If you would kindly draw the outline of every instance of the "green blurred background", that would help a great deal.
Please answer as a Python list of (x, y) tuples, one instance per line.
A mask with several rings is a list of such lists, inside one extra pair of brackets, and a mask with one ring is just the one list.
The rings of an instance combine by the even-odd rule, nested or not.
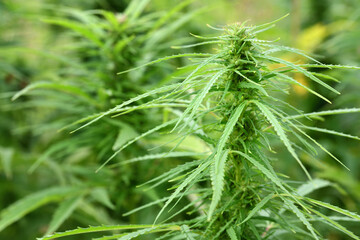
[[(1, 0), (0, 6), (0, 210), (16, 201), (37, 192), (52, 196), (39, 205), (17, 217), (16, 222), (8, 226), (0, 232), (0, 239), (33, 239), (47, 233), (53, 215), (64, 202), (73, 206), (66, 221), (56, 227), (60, 230), (72, 229), (78, 226), (127, 223), (150, 223), (160, 206), (128, 216), (122, 214), (147, 202), (167, 196), (167, 186), (144, 192), (134, 187), (184, 161), (180, 159), (111, 167), (94, 174), (95, 170), (130, 137), (135, 136), (162, 121), (166, 113), (153, 111), (142, 111), (129, 115), (119, 120), (110, 118), (71, 135), (69, 129), (59, 132), (62, 127), (89, 115), (106, 110), (149, 89), (165, 84), (176, 68), (184, 65), (184, 61), (176, 60), (120, 77), (116, 73), (160, 57), (187, 51), (174, 49), (170, 46), (193, 42), (189, 33), (200, 35), (217, 34), (205, 25), (222, 26), (228, 23), (248, 21), (249, 24), (259, 24), (271, 21), (289, 13), (288, 17), (278, 23), (276, 27), (260, 35), (265, 39), (279, 39), (279, 43), (301, 49), (315, 56), (321, 61), (328, 64), (360, 65), (360, 0), (195, 0), (186, 4), (181, 1), (155, 0), (147, 1), (140, 16), (124, 12), (131, 1), (119, 0), (95, 0), (81, 1), (59, 0)], [(313, 193), (313, 197), (356, 212), (360, 212), (360, 145), (358, 141), (320, 133), (312, 132), (312, 136), (322, 144), (352, 170), (348, 171), (320, 151), (317, 159), (301, 156), (307, 167), (315, 177), (331, 180), (335, 186)], [(360, 107), (360, 71), (333, 70), (328, 73), (342, 82), (332, 84), (342, 95), (335, 96), (315, 85), (311, 87), (329, 97), (333, 104), (329, 104), (296, 87), (291, 88), (286, 100), (306, 112)], [(326, 117), (308, 124), (360, 136), (360, 118), (358, 113)], [(146, 146), (160, 146), (168, 140), (161, 136), (155, 136), (132, 146), (117, 157), (114, 163), (121, 159), (131, 159), (146, 151)], [(293, 161), (287, 160), (285, 150), (278, 147), (281, 161), (276, 161), (276, 169), (294, 179), (305, 180), (304, 174), (293, 166)], [(201, 145), (195, 139), (179, 147), (194, 150)], [(174, 10), (180, 4), (184, 5), (161, 24), (156, 20)], [(335, 231), (325, 233), (328, 239), (347, 239)], [(307, 62), (297, 56), (289, 54), (281, 57), (294, 61)], [(312, 83), (302, 76), (295, 76), (297, 80), (308, 86)], [(204, 47), (196, 47), (188, 51), (212, 51)], [(360, 226), (353, 225), (352, 230), (360, 235)], [(11, 99), (18, 91), (23, 91), (21, 96)], [(51, 193), (56, 186), (55, 192), (64, 191), (63, 195)], [(43, 191), (50, 188), (49, 193)]]

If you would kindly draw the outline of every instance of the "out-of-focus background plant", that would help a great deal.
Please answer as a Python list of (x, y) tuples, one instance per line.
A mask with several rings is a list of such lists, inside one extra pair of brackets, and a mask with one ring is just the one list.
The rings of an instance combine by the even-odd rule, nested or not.
[[(153, 135), (133, 144), (115, 157), (114, 165), (95, 172), (115, 151), (123, 147), (127, 141), (154, 127), (166, 117), (166, 111), (154, 110), (137, 111), (120, 118), (107, 117), (88, 128), (69, 134), (73, 127), (63, 128), (82, 118), (103, 111), (156, 87), (160, 87), (178, 76), (173, 71), (185, 63), (178, 59), (118, 76), (117, 73), (167, 55), (179, 54), (180, 50), (174, 50), (170, 46), (187, 44), (192, 41), (189, 34), (203, 35), (210, 31), (206, 24), (217, 26), (248, 20), (250, 24), (262, 23), (290, 13), (286, 20), (278, 23), (276, 27), (262, 34), (268, 39), (281, 38), (281, 43), (299, 48), (313, 55), (326, 64), (360, 65), (360, 0), (276, 0), (272, 1), (250, 0), (198, 0), (188, 1), (142, 0), (125, 1), (99, 0), (86, 1), (4, 0), (0, 3), (0, 209), (7, 209), (0, 213), (0, 239), (33, 239), (54, 231), (71, 229), (81, 226), (108, 224), (138, 224), (152, 222), (162, 205), (129, 215), (124, 214), (139, 206), (167, 196), (167, 185), (147, 191), (137, 190), (137, 186), (188, 159), (197, 158), (192, 154), (186, 155), (187, 151), (202, 152), (205, 145), (198, 139), (186, 139), (178, 148), (183, 151), (176, 157), (168, 157), (164, 160), (142, 161), (135, 157), (149, 153), (146, 149), (153, 147), (151, 154), (161, 153), (170, 146), (162, 146), (171, 139), (160, 134)], [(317, 159), (302, 156), (314, 176), (332, 181), (336, 187), (322, 189), (312, 194), (317, 198), (355, 212), (360, 212), (360, 146), (358, 141), (309, 130), (313, 137), (323, 145), (352, 170), (348, 171), (332, 161), (329, 157), (320, 153)], [(341, 79), (341, 85), (331, 78), (328, 83), (341, 92), (340, 96), (331, 96), (332, 104), (327, 104), (294, 85), (286, 100), (305, 111), (322, 111), (340, 108), (355, 108), (360, 106), (360, 71), (335, 70), (313, 68), (319, 74), (328, 73), (336, 79)], [(308, 123), (328, 129), (360, 136), (360, 119), (357, 113), (340, 115), (324, 116)], [(276, 167), (294, 179), (305, 180), (304, 173), (293, 168), (290, 160), (277, 162)], [(294, 75), (297, 80), (321, 93), (323, 91), (301, 75)], [(281, 58), (307, 63), (307, 60), (288, 53)], [(327, 234), (328, 239), (347, 239), (335, 230)], [(134, 163), (118, 165), (116, 159), (129, 160)], [(358, 235), (360, 227), (350, 226)], [(195, 50), (207, 48), (203, 46), (194, 46)], [(13, 208), (6, 208), (20, 199)], [(188, 217), (185, 212), (179, 219)], [(179, 107), (188, 103), (178, 102)], [(278, 148), (281, 155), (285, 150)], [(72, 239), (88, 239), (79, 237)]]

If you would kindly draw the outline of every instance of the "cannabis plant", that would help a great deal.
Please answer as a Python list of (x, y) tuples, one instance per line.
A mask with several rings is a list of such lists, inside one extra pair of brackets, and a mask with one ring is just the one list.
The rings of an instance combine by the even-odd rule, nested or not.
[[(17, 201), (6, 202), (7, 207), (1, 211), (0, 231), (17, 221), (38, 208), (53, 202), (59, 203), (46, 209), (49, 215), (40, 217), (42, 224), (38, 224), (32, 231), (42, 235), (54, 232), (67, 220), (75, 226), (82, 226), (102, 224), (129, 223), (147, 221), (140, 216), (123, 217), (118, 213), (119, 209), (128, 211), (143, 203), (143, 199), (153, 199), (160, 194), (155, 192), (143, 194), (130, 187), (125, 187), (139, 184), (156, 171), (148, 171), (149, 163), (130, 165), (119, 168), (108, 169), (94, 174), (99, 165), (109, 157), (112, 151), (121, 148), (124, 144), (161, 120), (163, 115), (147, 111), (139, 111), (122, 120), (108, 118), (87, 131), (80, 131), (70, 135), (68, 131), (60, 131), (63, 127), (81, 118), (109, 108), (160, 84), (156, 79), (165, 77), (173, 67), (165, 64), (147, 71), (143, 70), (119, 77), (116, 73), (120, 69), (125, 70), (152, 60), (155, 56), (169, 54), (170, 46), (183, 42), (182, 38), (173, 40), (168, 36), (176, 36), (179, 27), (187, 23), (196, 12), (186, 12), (186, 8), (190, 1), (185, 1), (175, 5), (170, 12), (144, 11), (149, 1), (133, 1), (123, 12), (113, 12), (101, 10), (82, 11), (66, 8), (55, 9), (47, 5), (39, 17), (50, 30), (55, 29), (62, 34), (50, 35), (51, 53), (46, 49), (29, 49), (19, 46), (7, 49), (8, 60), (19, 52), (24, 54), (31, 51), (43, 57), (43, 69), (36, 69), (28, 78), (29, 83), (14, 95), (12, 91), (5, 96), (13, 94), (12, 103), (6, 106), (11, 114), (23, 113), (21, 119), (31, 121), (25, 125), (31, 136), (21, 140), (31, 144), (31, 155), (20, 160), (22, 172), (31, 174), (28, 178), (36, 182), (32, 193), (26, 191), (27, 196)], [(146, 153), (143, 143), (128, 148), (120, 157), (130, 159), (136, 157), (135, 153)]]
[[(293, 74), (300, 73), (315, 83), (338, 95), (340, 93), (327, 82), (332, 79), (328, 75), (312, 72), (312, 68), (339, 69), (360, 69), (352, 66), (324, 65), (300, 50), (278, 45), (271, 41), (257, 39), (257, 35), (273, 26), (275, 22), (250, 27), (246, 23), (237, 23), (220, 28), (210, 27), (221, 33), (217, 36), (203, 37), (194, 35), (200, 42), (179, 47), (184, 48), (202, 45), (211, 45), (215, 47), (214, 53), (193, 53), (173, 55), (150, 62), (140, 67), (121, 72), (122, 74), (174, 58), (190, 57), (190, 64), (180, 69), (176, 76), (183, 76), (180, 81), (152, 90), (123, 102), (107, 111), (82, 119), (77, 123), (84, 123), (79, 129), (100, 121), (107, 116), (122, 117), (126, 114), (145, 109), (156, 109), (163, 111), (164, 117), (163, 123), (133, 138), (116, 151), (102, 166), (99, 171), (105, 170), (107, 164), (127, 147), (141, 139), (157, 132), (169, 133), (168, 151), (140, 156), (129, 162), (145, 161), (163, 158), (192, 156), (193, 160), (184, 162), (142, 185), (148, 190), (170, 182), (174, 183), (169, 196), (141, 206), (130, 213), (161, 204), (161, 208), (151, 225), (140, 225), (102, 226), (77, 229), (51, 235), (41, 239), (50, 239), (77, 234), (107, 231), (128, 230), (121, 233), (105, 236), (99, 239), (132, 239), (139, 236), (151, 234), (159, 239), (324, 239), (325, 232), (320, 232), (319, 227), (324, 224), (329, 228), (333, 228), (353, 239), (360, 238), (338, 221), (360, 222), (360, 216), (331, 204), (308, 197), (311, 192), (331, 185), (329, 181), (312, 178), (300, 156), (305, 156), (313, 161), (319, 162), (317, 151), (323, 151), (344, 167), (347, 168), (341, 161), (307, 133), (307, 129), (358, 139), (354, 136), (325, 129), (305, 126), (301, 120), (334, 114), (359, 112), (359, 109), (340, 109), (320, 112), (304, 113), (300, 110), (281, 100), (281, 94), (289, 94), (289, 85), (298, 85), (325, 102), (331, 102), (326, 97), (294, 79)], [(292, 181), (273, 167), (275, 161), (289, 161), (276, 158), (276, 146), (279, 142), (287, 149), (289, 158), (294, 159), (287, 164), (297, 164), (309, 181), (303, 182)], [(273, 55), (282, 51), (291, 52), (307, 58), (314, 63), (308, 64), (299, 64), (290, 62)], [(194, 152), (176, 151), (178, 146), (189, 140), (195, 139), (202, 142), (201, 146)], [(180, 219), (176, 217), (186, 212), (188, 217)], [(182, 208), (177, 206), (183, 202)]]

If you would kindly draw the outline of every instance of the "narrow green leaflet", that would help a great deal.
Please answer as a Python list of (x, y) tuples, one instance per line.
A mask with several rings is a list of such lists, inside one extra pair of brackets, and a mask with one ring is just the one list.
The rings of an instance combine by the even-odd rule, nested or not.
[(327, 216), (313, 209), (310, 210), (319, 216), (323, 219), (330, 225), (342, 232), (353, 238), (353, 239), (360, 240), (360, 238), (356, 236), (353, 232), (350, 231), (340, 224), (334, 220)]
[(220, 158), (216, 158), (218, 161), (213, 162), (213, 168), (211, 172), (211, 177), (213, 189), (213, 195), (208, 214), (208, 221), (210, 220), (221, 197), (223, 189), (224, 183), (224, 177), (225, 173), (226, 161), (228, 157), (229, 150), (225, 150), (221, 152), (216, 153), (222, 156)]
[(129, 18), (131, 22), (135, 21), (139, 17), (146, 7), (150, 1), (151, 0), (135, 0), (131, 1), (127, 8), (126, 7), (125, 13)]
[(352, 139), (356, 140), (360, 140), (360, 137), (356, 136), (355, 136), (348, 134), (343, 133), (332, 130), (330, 130), (322, 128), (312, 127), (303, 125), (298, 127), (314, 131), (321, 132), (329, 134), (335, 135)]
[(152, 232), (158, 228), (156, 227), (152, 227), (150, 228), (142, 229), (125, 235), (117, 239), (120, 240), (128, 240), (133, 239), (139, 236), (143, 235), (147, 233)]
[(298, 65), (298, 66), (310, 68), (322, 68), (339, 69), (347, 69), (360, 70), (360, 67), (358, 66), (341, 65), (325, 64), (327, 65), (310, 64), (300, 64), (302, 65)]
[(314, 238), (314, 239), (319, 240), (319, 239), (313, 227), (310, 223), (308, 219), (306, 218), (305, 214), (300, 211), (302, 210), (300, 210), (295, 206), (293, 202), (286, 198), (282, 198), (285, 204), (289, 207), (291, 211), (293, 211), (296, 215), (307, 228), (311, 233)]
[(143, 209), (156, 205), (163, 205), (161, 204), (170, 198), (168, 197), (164, 197), (166, 198), (162, 198), (151, 202), (146, 204), (142, 205), (141, 206), (131, 210), (131, 211), (124, 213), (123, 216), (128, 216)]
[(239, 240), (236, 235), (236, 234), (235, 230), (231, 227), (226, 230), (226, 231), (228, 235), (230, 238), (230, 240)]
[(259, 90), (260, 92), (266, 96), (269, 96), (265, 89), (261, 86), (261, 85), (250, 82), (241, 82), (237, 85), (241, 88), (251, 88)]
[(297, 81), (293, 78), (285, 74), (279, 73), (273, 73), (288, 81), (299, 86), (303, 87), (305, 89), (309, 92), (322, 99), (327, 102), (331, 104), (330, 100), (329, 100), (320, 94), (303, 84)]
[(164, 153), (153, 154), (149, 154), (147, 155), (134, 158), (124, 161), (123, 161), (118, 164), (114, 164), (117, 165), (123, 165), (135, 162), (150, 160), (156, 159), (167, 158), (171, 158), (188, 157), (192, 157), (207, 156), (210, 154), (208, 153), (187, 152), (162, 152)]
[(262, 237), (261, 237), (259, 232), (256, 228), (254, 224), (250, 221), (248, 223), (249, 228), (253, 233), (254, 237), (258, 240), (262, 240)]
[[(208, 82), (205, 87), (201, 90), (199, 94), (196, 95), (196, 96), (191, 102), (183, 114), (182, 114), (174, 128), (176, 128), (179, 123), (185, 119), (186, 119), (187, 122), (192, 120), (193, 117), (200, 106), (205, 97), (211, 88), (215, 83), (220, 76), (226, 72), (226, 70), (224, 71), (220, 71), (213, 76)], [(190, 114), (187, 118), (187, 116), (190, 112)]]
[(285, 51), (294, 53), (300, 55), (313, 61), (317, 63), (318, 64), (323, 65), (322, 63), (306, 54), (304, 51), (298, 49), (285, 46), (270, 44), (263, 43), (259, 43), (259, 45), (269, 47), (271, 52), (276, 51)]
[(192, 172), (176, 189), (171, 195), (167, 202), (165, 204), (160, 211), (155, 219), (154, 223), (155, 223), (166, 208), (175, 198), (179, 197), (180, 192), (189, 184), (201, 173), (207, 168), (208, 168), (211, 163), (212, 162), (208, 160), (198, 166), (195, 171)]
[(332, 183), (326, 180), (320, 179), (314, 179), (312, 180), (307, 182), (303, 184), (297, 189), (297, 193), (301, 196), (303, 196), (307, 195), (316, 190), (322, 188), (333, 185), (332, 184)]
[(118, 73), (119, 74), (123, 74), (132, 71), (137, 70), (146, 66), (152, 65), (157, 63), (171, 59), (177, 58), (188, 57), (192, 57), (190, 56), (197, 57), (202, 57), (211, 56), (211, 54), (197, 53), (189, 53), (187, 54), (180, 54), (169, 56), (164, 57), (147, 63), (134, 68), (129, 69)]
[(113, 210), (115, 210), (115, 206), (111, 201), (111, 199), (107, 190), (105, 187), (99, 187), (92, 189), (92, 190), (90, 194), (94, 200), (95, 200), (105, 206)]
[(12, 160), (13, 162), (14, 149), (12, 148), (5, 148), (0, 146), (0, 158), (3, 170), (7, 178), (12, 178), (13, 174), (12, 169)]
[(117, 137), (115, 141), (113, 147), (112, 145), (112, 150), (116, 151), (129, 141), (138, 136), (139, 136), (139, 133), (134, 130), (134, 128), (133, 128), (128, 125), (126, 125), (124, 124), (120, 129)]
[(175, 176), (185, 171), (195, 167), (199, 165), (203, 162), (205, 162), (202, 160), (193, 160), (195, 161), (188, 162), (173, 168), (166, 172), (138, 186), (138, 187), (142, 187), (147, 185), (151, 183), (158, 182), (151, 187), (149, 188), (152, 188), (161, 184), (171, 179)]
[(43, 21), (49, 23), (58, 25), (64, 27), (69, 28), (77, 32), (90, 40), (95, 44), (100, 47), (104, 46), (103, 45), (103, 43), (97, 34), (96, 34), (88, 28), (84, 26), (84, 25), (77, 22), (63, 19), (43, 19)]
[(112, 108), (105, 112), (94, 114), (79, 120), (75, 122), (68, 126), (65, 126), (63, 129), (71, 126), (79, 124), (88, 121), (90, 121), (85, 124), (70, 132), (73, 133), (92, 124), (97, 121), (106, 116), (114, 113), (121, 110), (124, 107), (132, 103), (140, 100), (153, 95), (156, 94), (166, 92), (172, 90), (180, 85), (178, 84), (173, 84), (167, 86), (161, 87), (147, 92), (130, 99)]
[(94, 238), (91, 240), (114, 240), (127, 235), (127, 233), (124, 233), (120, 234), (115, 234), (107, 236), (105, 236), (98, 238)]
[(81, 194), (80, 196), (72, 197), (68, 199), (61, 203), (55, 212), (50, 223), (46, 233), (44, 234), (45, 236), (57, 230), (66, 220), (72, 213), (76, 208), (81, 201), (83, 197)]
[(275, 24), (276, 23), (282, 20), (290, 15), (288, 12), (287, 14), (286, 14), (283, 16), (273, 21), (265, 23), (266, 24), (263, 24), (255, 26), (251, 29), (253, 31), (255, 30), (260, 31), (257, 29), (262, 29)]
[(317, 112), (301, 114), (299, 115), (294, 115), (285, 117), (285, 119), (295, 119), (307, 117), (321, 116), (330, 115), (342, 114), (351, 113), (356, 113), (360, 112), (360, 108), (349, 108), (347, 109), (343, 109), (329, 110)]
[(210, 44), (221, 43), (221, 41), (205, 41), (207, 42), (202, 42), (191, 44), (179, 46), (172, 46), (173, 49), (177, 49), (190, 48), (197, 46), (205, 45)]
[(303, 198), (310, 202), (317, 205), (331, 210), (347, 216), (357, 220), (360, 221), (360, 216), (357, 214), (343, 209), (338, 207), (324, 202), (309, 198)]
[(304, 171), (308, 178), (311, 179), (311, 177), (307, 170), (298, 157), (296, 153), (286, 135), (280, 123), (269, 109), (270, 108), (261, 103), (257, 101), (252, 101), (256, 104), (266, 117), (273, 126), (277, 134), (288, 150), (291, 154), (296, 160)]
[(97, 105), (96, 101), (92, 100), (94, 99), (88, 95), (88, 94), (78, 87), (67, 84), (62, 84), (50, 82), (37, 82), (29, 85), (24, 88), (16, 93), (12, 98), (13, 101), (26, 94), (30, 91), (35, 89), (42, 88), (58, 90), (72, 94), (76, 96), (81, 97), (87, 101), (95, 105)]
[(329, 75), (324, 74), (315, 72), (310, 72), (312, 75), (323, 78), (324, 79), (329, 80), (339, 83), (341, 82), (337, 79)]
[(330, 156), (345, 168), (348, 170), (350, 170), (349, 168), (336, 157), (330, 152), (322, 145), (310, 136), (303, 131), (298, 127), (290, 121), (289, 120), (289, 124), (298, 131), (309, 139), (315, 144), (319, 147), (326, 153)]
[(29, 195), (19, 200), (8, 207), (4, 209), (0, 212), (0, 232), (5, 228), (11, 224), (15, 222), (30, 212), (42, 206), (51, 202), (56, 202), (61, 200), (66, 197), (78, 194), (82, 194), (84, 190), (80, 189), (76, 187), (55, 187), (47, 189)]
[[(235, 109), (235, 110), (226, 124), (222, 135), (220, 138), (219, 142), (217, 143), (216, 152), (222, 153), (220, 152), (222, 152), (229, 137), (232, 132), (234, 127), (238, 121), (239, 118), (241, 114), (244, 110), (246, 106), (249, 103), (246, 101), (242, 103)], [(215, 157), (215, 163), (220, 157), (222, 157), (217, 154)]]
[(177, 120), (178, 119), (174, 119), (172, 120), (163, 124), (159, 125), (152, 129), (136, 137), (129, 141), (125, 144), (119, 149), (109, 158), (95, 171), (97, 172), (99, 171), (109, 162), (118, 154), (124, 149), (133, 143), (146, 136), (158, 131), (159, 130), (168, 126), (175, 123)]
[[(337, 90), (325, 83), (316, 77), (306, 70), (292, 63), (279, 58), (273, 57), (268, 55), (264, 56), (260, 56), (260, 55), (257, 57), (268, 59), (275, 62), (286, 65), (294, 69), (295, 69), (311, 79), (312, 80), (326, 88), (335, 93), (340, 94)], [(320, 64), (319, 66), (321, 66)]]
[(186, 1), (181, 1), (181, 3), (177, 5), (169, 11), (162, 17), (156, 21), (153, 25), (151, 30), (149, 31), (147, 35), (149, 36), (153, 34), (155, 30), (167, 23), (167, 21), (171, 19), (172, 16), (179, 12), (184, 8), (191, 4), (194, 0), (184, 0)]
[(240, 155), (250, 162), (252, 164), (262, 173), (267, 177), (275, 184), (279, 187), (285, 192), (291, 195), (286, 188), (285, 188), (280, 179), (269, 170), (253, 158), (250, 156), (242, 152), (232, 150), (232, 152)]
[(144, 229), (151, 229), (156, 228), (164, 230), (173, 231), (180, 231), (180, 226), (176, 225), (166, 224), (162, 225), (123, 225), (101, 226), (91, 226), (87, 228), (79, 228), (72, 230), (71, 230), (64, 232), (55, 233), (51, 235), (40, 238), (37, 239), (40, 240), (50, 240), (68, 236), (90, 233), (98, 232), (111, 231), (125, 230)]
[(185, 236), (187, 240), (195, 240), (191, 235), (191, 233), (190, 228), (186, 225), (182, 225), (181, 227), (181, 231)]
[(241, 223), (242, 224), (244, 223), (253, 217), (266, 203), (274, 197), (274, 194), (270, 194), (264, 198), (250, 211), (248, 215)]

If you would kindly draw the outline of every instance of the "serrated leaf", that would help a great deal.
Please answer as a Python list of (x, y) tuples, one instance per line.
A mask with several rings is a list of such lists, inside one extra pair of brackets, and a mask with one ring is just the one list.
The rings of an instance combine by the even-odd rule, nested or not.
[[(192, 119), (202, 102), (211, 88), (215, 83), (220, 76), (226, 72), (226, 70), (222, 70), (224, 71), (220, 71), (217, 73), (210, 79), (202, 90), (196, 96), (191, 102), (184, 112), (180, 117), (174, 128), (176, 128), (180, 122), (186, 119), (186, 121), (188, 121)], [(184, 127), (186, 126), (185, 124)]]
[(173, 46), (170, 48), (177, 49), (190, 48), (194, 47), (199, 46), (210, 44), (220, 43), (223, 41), (217, 40), (213, 41), (208, 41), (191, 44), (178, 46)]
[(260, 92), (266, 96), (268, 96), (268, 93), (266, 91), (261, 85), (255, 84), (251, 82), (241, 82), (237, 85), (241, 88), (250, 88), (259, 90)]
[(329, 80), (339, 83), (340, 81), (337, 79), (329, 75), (324, 74), (315, 72), (309, 72), (315, 76), (323, 78)]
[(360, 67), (356, 66), (340, 65), (336, 65), (328, 64), (324, 65), (312, 64), (300, 64), (302, 65), (298, 65), (298, 66), (310, 68), (322, 68), (339, 69), (347, 69), (360, 70)]
[[(175, 134), (167, 134), (155, 139), (149, 139), (144, 140), (144, 143), (153, 145), (158, 146), (164, 146), (168, 148), (175, 149), (176, 149), (180, 151), (186, 151), (200, 154), (206, 152), (210, 152), (211, 150), (207, 144), (200, 138), (196, 136), (192, 135), (188, 135), (181, 138), (181, 141), (177, 141), (179, 138), (179, 136)], [(170, 150), (169, 153), (171, 152)]]
[(141, 229), (158, 228), (162, 230), (175, 231), (179, 231), (181, 226), (168, 224), (164, 224), (162, 225), (122, 225), (100, 226), (90, 226), (86, 228), (79, 228), (63, 232), (55, 233), (51, 235), (40, 238), (37, 239), (40, 240), (50, 240), (68, 236), (90, 233), (99, 232), (109, 231), (128, 230)]
[(214, 212), (217, 205), (221, 198), (222, 193), (224, 184), (224, 177), (225, 173), (226, 161), (228, 157), (229, 150), (225, 150), (220, 153), (216, 153), (222, 156), (219, 159), (213, 163), (213, 169), (211, 172), (211, 176), (213, 191), (212, 199), (209, 210), (208, 215), (208, 221), (210, 220)]
[(258, 101), (253, 101), (263, 113), (264, 115), (269, 121), (273, 127), (274, 127), (275, 131), (279, 137), (290, 153), (296, 160), (304, 171), (310, 180), (312, 178), (298, 157), (296, 153), (286, 135), (280, 123), (275, 116), (269, 109), (270, 108), (266, 106)]
[(157, 227), (151, 227), (153, 228), (148, 228), (136, 231), (125, 235), (117, 239), (120, 240), (130, 240), (137, 237), (153, 231), (157, 229)]
[(156, 187), (157, 186), (167, 181), (177, 175), (182, 173), (182, 172), (192, 168), (202, 163), (202, 160), (194, 160), (194, 161), (183, 163), (185, 164), (179, 165), (160, 175), (136, 187), (142, 187), (149, 184), (154, 182), (159, 181), (151, 187), (150, 188)]
[(243, 224), (244, 223), (253, 217), (267, 202), (273, 198), (274, 194), (270, 194), (264, 198), (251, 210), (247, 216), (240, 224)]
[(215, 209), (221, 197), (224, 182), (223, 177), (224, 179), (225, 165), (228, 153), (228, 151), (223, 151), (223, 150), (228, 139), (233, 130), (234, 127), (238, 121), (240, 116), (244, 110), (247, 104), (246, 100), (240, 104), (235, 110), (233, 114), (230, 117), (224, 129), (224, 131), (216, 147), (216, 153), (214, 158), (212, 176), (211, 175), (213, 190), (213, 196), (209, 210), (208, 216), (208, 220), (210, 220)]
[(291, 211), (295, 213), (296, 215), (300, 220), (307, 228), (311, 233), (314, 238), (314, 239), (319, 240), (319, 239), (316, 233), (315, 232), (313, 227), (307, 219), (305, 215), (289, 200), (285, 198), (282, 198), (285, 204), (289, 207)]
[(294, 128), (297, 130), (309, 139), (315, 144), (319, 147), (326, 153), (330, 156), (345, 168), (348, 170), (350, 170), (349, 168), (336, 157), (323, 146), (310, 136), (303, 131), (298, 127), (290, 121), (288, 123)]
[(313, 61), (321, 65), (323, 65), (322, 63), (306, 54), (304, 51), (298, 49), (285, 46), (271, 44), (261, 43), (258, 45), (269, 47), (271, 52), (278, 51), (285, 51), (294, 53), (300, 55)]
[(308, 113), (304, 114), (289, 116), (288, 116), (283, 119), (296, 119), (306, 117), (320, 116), (331, 115), (341, 114), (352, 113), (356, 113), (360, 112), (360, 108), (350, 108), (346, 109), (343, 109), (329, 110), (317, 112)]
[(226, 230), (226, 231), (228, 235), (230, 238), (230, 240), (239, 240), (236, 235), (235, 230), (231, 227), (227, 229)]
[(359, 140), (360, 140), (360, 137), (356, 136), (355, 136), (348, 134), (343, 133), (332, 130), (330, 130), (322, 128), (313, 127), (302, 125), (304, 126), (299, 126), (299, 127), (314, 131), (330, 134), (335, 135), (352, 139)]
[(267, 177), (275, 184), (287, 193), (291, 195), (281, 182), (281, 180), (274, 174), (264, 166), (250, 156), (242, 152), (232, 150), (232, 152), (240, 155), (250, 162), (252, 164), (262, 173)]
[(304, 88), (305, 89), (309, 92), (322, 99), (327, 102), (331, 104), (331, 102), (326, 98), (320, 94), (315, 91), (311, 89), (305, 85), (299, 82), (293, 78), (285, 74), (279, 73), (275, 73), (275, 75), (277, 75), (290, 82), (294, 84)]
[(195, 240), (191, 235), (191, 233), (190, 228), (186, 225), (182, 225), (181, 227), (181, 231), (185, 236), (187, 240)]
[(158, 59), (147, 63), (134, 68), (129, 69), (121, 72), (116, 73), (119, 74), (123, 74), (132, 71), (142, 68), (146, 66), (152, 65), (157, 63), (171, 59), (178, 58), (194, 56), (203, 57), (207, 56), (211, 56), (212, 54), (194, 53), (188, 53), (186, 54), (180, 54), (168, 56), (161, 58)]
[[(278, 58), (266, 55), (267, 56), (260, 55), (258, 57), (271, 60), (271, 61), (283, 64), (297, 70), (298, 71), (308, 77), (312, 80), (326, 88), (335, 93), (340, 94), (337, 90), (325, 83), (316, 77), (306, 70), (297, 65), (294, 64), (285, 60)], [(321, 66), (323, 65), (318, 65)], [(324, 66), (326, 66), (325, 64)]]
[(127, 235), (127, 233), (124, 233), (120, 234), (114, 234), (109, 236), (105, 236), (98, 238), (92, 238), (92, 240), (112, 240), (117, 239), (126, 235)]
[(174, 119), (170, 121), (157, 126), (138, 136), (129, 141), (125, 144), (119, 149), (109, 158), (95, 171), (97, 172), (99, 171), (109, 162), (118, 154), (124, 149), (133, 143), (144, 137), (153, 133), (157, 131), (170, 125), (175, 123), (177, 120), (178, 119)]
[(72, 213), (76, 208), (77, 206), (81, 201), (83, 196), (81, 195), (79, 196), (73, 197), (68, 199), (61, 203), (53, 215), (53, 216), (46, 233), (44, 234), (45, 236), (55, 231), (60, 227), (62, 223), (66, 221), (66, 220)]
[(124, 161), (123, 161), (115, 165), (122, 165), (131, 163), (136, 162), (149, 160), (166, 158), (170, 158), (187, 157), (193, 157), (206, 156), (210, 154), (206, 153), (188, 152), (164, 152), (162, 153), (154, 154), (150, 154), (134, 158)]
[(347, 216), (357, 220), (360, 221), (360, 216), (357, 214), (343, 209), (333, 205), (324, 202), (309, 198), (303, 198), (310, 202), (317, 205), (331, 210)]
[[(220, 138), (216, 147), (216, 152), (219, 153), (221, 153), (222, 152), (229, 137), (232, 132), (234, 127), (238, 121), (239, 118), (248, 103), (246, 100), (245, 102), (243, 102), (238, 106), (237, 107), (234, 112), (231, 116), (226, 124), (225, 128), (224, 128), (222, 136)], [(221, 157), (219, 154), (217, 154), (215, 157), (215, 162)]]
[(360, 240), (360, 238), (340, 224), (334, 220), (323, 214), (313, 209), (311, 211), (318, 215), (319, 216), (323, 219), (330, 225), (342, 232), (353, 238), (353, 239)]
[(62, 130), (71, 126), (77, 125), (84, 122), (88, 121), (90, 121), (85, 124), (70, 132), (73, 133), (92, 124), (97, 121), (104, 117), (112, 114), (116, 112), (121, 110), (122, 108), (127, 106), (132, 103), (140, 100), (153, 95), (161, 93), (170, 91), (179, 86), (179, 84), (173, 84), (171, 85), (170, 85), (154, 89), (130, 99), (112, 108), (107, 111), (91, 115), (81, 119), (69, 125), (60, 130)]
[(212, 162), (208, 160), (198, 166), (185, 180), (181, 183), (171, 195), (170, 197), (158, 214), (155, 219), (154, 223), (156, 223), (156, 222), (167, 206), (176, 198), (185, 187), (189, 184), (202, 172), (207, 168), (208, 168), (211, 163)]

